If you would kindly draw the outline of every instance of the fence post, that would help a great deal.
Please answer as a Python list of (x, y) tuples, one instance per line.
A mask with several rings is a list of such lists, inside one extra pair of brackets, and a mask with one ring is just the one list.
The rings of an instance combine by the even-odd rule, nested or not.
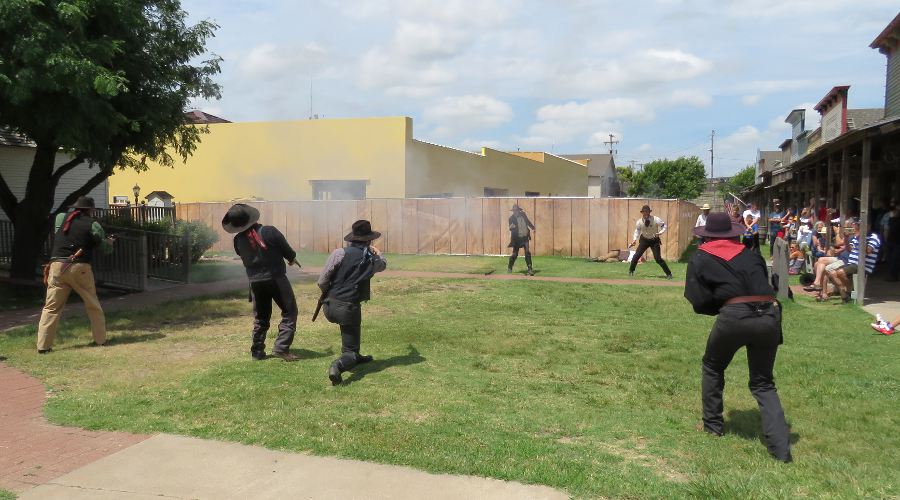
[(184, 272), (184, 278), (186, 283), (190, 283), (192, 262), (191, 245), (190, 232), (186, 229), (182, 237), (183, 241), (183, 251), (185, 271)]
[(148, 265), (148, 246), (146, 234), (141, 234), (139, 241), (138, 262), (140, 290), (143, 291), (147, 289)]

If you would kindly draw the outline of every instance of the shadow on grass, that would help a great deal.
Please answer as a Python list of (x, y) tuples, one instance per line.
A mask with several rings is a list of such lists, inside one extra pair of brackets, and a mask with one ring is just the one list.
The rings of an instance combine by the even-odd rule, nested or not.
[(419, 351), (414, 346), (409, 345), (409, 353), (401, 356), (395, 356), (385, 359), (378, 359), (366, 364), (358, 365), (351, 370), (352, 375), (348, 378), (344, 380), (344, 384), (348, 384), (362, 380), (367, 375), (380, 372), (390, 367), (397, 366), (407, 366), (424, 362), (426, 358), (420, 355)]
[[(747, 410), (731, 410), (728, 414), (728, 418), (725, 422), (724, 429), (724, 433), (738, 436), (747, 439), (756, 439), (765, 444), (764, 437), (762, 431), (761, 415), (758, 408)], [(791, 444), (797, 443), (800, 439), (800, 434), (791, 431), (789, 435), (789, 440)]]
[[(156, 332), (151, 333), (132, 335), (128, 335), (109, 337), (103, 347), (110, 347), (120, 345), (124, 345), (149, 341), (161, 339), (167, 337), (164, 334)], [(98, 348), (91, 341), (90, 343), (72, 346), (61, 349), (60, 350), (78, 349), (89, 348)]]
[(308, 349), (289, 349), (289, 352), (299, 357), (301, 360), (314, 359), (334, 356), (334, 352), (333, 348), (329, 347), (326, 351), (322, 352), (313, 351)]

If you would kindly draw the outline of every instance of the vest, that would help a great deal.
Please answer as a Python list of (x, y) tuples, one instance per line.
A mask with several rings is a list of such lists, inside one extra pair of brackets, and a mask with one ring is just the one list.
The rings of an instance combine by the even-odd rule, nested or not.
[(375, 274), (372, 256), (367, 247), (361, 247), (350, 245), (344, 249), (345, 254), (332, 279), (332, 285), (328, 293), (328, 298), (350, 303), (359, 303), (370, 299), (370, 279)]
[(650, 220), (650, 225), (646, 227), (644, 218), (639, 219), (640, 229), (640, 235), (646, 239), (654, 239), (659, 231), (659, 226), (656, 217), (651, 215)]
[[(72, 222), (67, 234), (63, 232), (64, 222), (56, 232), (54, 238), (53, 247), (51, 253), (51, 259), (56, 260), (60, 260), (67, 259), (78, 251), (78, 249), (82, 249), (82, 254), (73, 262), (84, 263), (91, 263), (93, 255), (93, 250), (96, 245), (91, 231), (92, 225), (96, 220), (86, 215), (82, 214), (75, 218)], [(65, 218), (69, 214), (63, 214)]]

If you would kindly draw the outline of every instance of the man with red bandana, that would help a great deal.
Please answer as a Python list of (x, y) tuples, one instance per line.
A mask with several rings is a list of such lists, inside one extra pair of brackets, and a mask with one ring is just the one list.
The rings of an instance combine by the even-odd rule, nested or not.
[(767, 277), (767, 267), (762, 257), (736, 240), (746, 230), (743, 225), (734, 224), (726, 213), (709, 214), (706, 225), (694, 228), (694, 234), (706, 240), (689, 262), (684, 295), (696, 313), (718, 316), (709, 336), (702, 362), (702, 388), (703, 430), (720, 437), (724, 430), (723, 407), (724, 373), (736, 352), (746, 345), (750, 377), (749, 387), (760, 408), (764, 438), (771, 456), (786, 463), (792, 461), (788, 428), (774, 382), (773, 370), (778, 347), (782, 342), (781, 311)]
[(273, 226), (265, 226), (258, 223), (260, 214), (258, 210), (246, 204), (235, 204), (228, 211), (222, 221), (222, 225), (225, 231), (234, 234), (234, 247), (236, 254), (240, 256), (245, 267), (250, 284), (254, 315), (253, 338), (250, 355), (256, 360), (266, 359), (265, 346), (266, 334), (270, 325), (273, 301), (278, 305), (282, 313), (278, 336), (274, 344), (272, 355), (287, 361), (298, 361), (298, 357), (289, 352), (295, 333), (298, 311), (296, 299), (293, 289), (286, 275), (285, 260), (290, 264), (295, 264), (296, 254), (280, 231)]

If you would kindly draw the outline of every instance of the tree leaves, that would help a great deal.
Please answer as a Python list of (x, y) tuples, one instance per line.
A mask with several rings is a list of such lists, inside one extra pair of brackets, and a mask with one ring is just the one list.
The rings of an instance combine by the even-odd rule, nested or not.
[(629, 196), (643, 196), (655, 198), (667, 198), (690, 199), (698, 197), (702, 192), (706, 183), (705, 167), (701, 160), (695, 156), (681, 157), (675, 160), (656, 160), (645, 165), (642, 171), (634, 172), (632, 178), (632, 184), (629, 190)]

